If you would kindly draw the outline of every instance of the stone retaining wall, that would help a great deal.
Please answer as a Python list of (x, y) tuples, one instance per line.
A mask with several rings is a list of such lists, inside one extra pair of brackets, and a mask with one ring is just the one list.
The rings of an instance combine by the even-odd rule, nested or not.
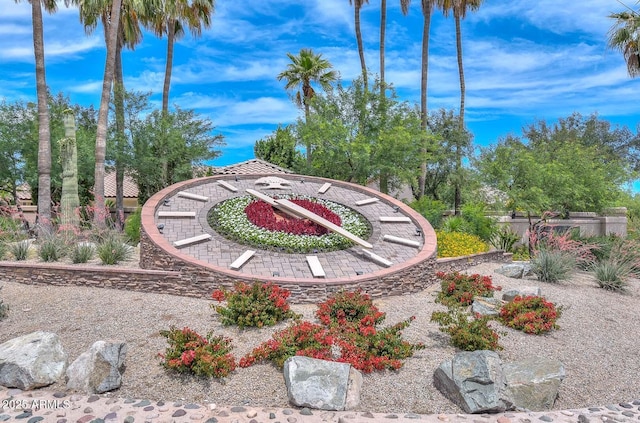
[[(173, 263), (173, 270), (154, 270), (99, 266), (47, 264), (16, 262), (0, 262), (0, 281), (4, 282), (8, 281), (34, 285), (75, 286), (121, 289), (143, 292), (161, 293), (200, 298), (209, 298), (213, 290), (222, 286), (229, 288), (242, 278), (227, 278), (213, 275), (200, 269), (180, 267), (180, 263)], [(409, 268), (404, 272), (388, 276), (382, 279), (373, 277), (348, 281), (281, 283), (291, 291), (291, 303), (316, 303), (324, 300), (332, 293), (341, 289), (352, 290), (360, 288), (374, 297), (409, 294), (420, 291), (437, 282), (436, 271), (459, 271), (483, 262), (494, 262), (511, 261), (511, 255), (498, 251), (457, 258), (430, 260)], [(273, 277), (273, 283), (279, 283), (278, 279)], [(255, 280), (244, 280), (251, 283)]]

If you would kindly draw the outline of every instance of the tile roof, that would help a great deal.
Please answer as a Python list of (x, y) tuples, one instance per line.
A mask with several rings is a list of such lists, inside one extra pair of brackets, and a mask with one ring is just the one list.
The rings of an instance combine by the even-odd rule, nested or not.
[(281, 167), (260, 159), (253, 159), (222, 167), (213, 168), (213, 174), (218, 175), (225, 174), (223, 175), (236, 174), (242, 175), (259, 174), (284, 173), (290, 174), (293, 173), (292, 171)]
[[(116, 175), (115, 171), (109, 170), (105, 170), (104, 187), (104, 197), (116, 197)], [(139, 193), (137, 185), (131, 176), (130, 176), (125, 173), (124, 177), (123, 186), (123, 198), (137, 198)]]
[[(283, 173), (292, 174), (292, 171), (270, 163), (260, 159), (253, 159), (222, 167), (216, 167), (212, 168), (213, 175), (232, 175), (236, 174), (241, 175), (262, 174)], [(115, 198), (116, 194), (116, 176), (113, 170), (105, 170), (104, 195), (107, 198)], [(123, 184), (123, 198), (137, 198), (139, 193), (137, 185), (131, 176), (125, 173)], [(20, 200), (31, 200), (31, 193), (29, 185), (25, 183), (18, 188), (18, 195)]]

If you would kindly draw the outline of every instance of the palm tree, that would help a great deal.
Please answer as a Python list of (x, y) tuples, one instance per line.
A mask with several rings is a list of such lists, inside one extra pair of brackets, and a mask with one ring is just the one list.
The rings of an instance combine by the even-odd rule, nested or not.
[(122, 7), (122, 0), (73, 0), (73, 3), (79, 5), (80, 18), (84, 22), (86, 31), (90, 32), (96, 27), (98, 19), (103, 18), (107, 55), (105, 62), (102, 91), (96, 132), (95, 161), (94, 204), (95, 209), (94, 216), (94, 223), (99, 226), (104, 226), (106, 217), (104, 189), (105, 163), (109, 105), (112, 86), (114, 79), (118, 46), (118, 40), (120, 36), (120, 30)]
[(43, 22), (42, 13), (42, 7), (51, 14), (57, 10), (56, 0), (29, 0), (31, 4), (34, 53), (36, 68), (36, 82), (38, 121), (38, 197), (37, 211), (40, 228), (44, 231), (48, 231), (52, 226), (51, 215), (51, 154), (50, 125), (48, 103), (48, 88), (47, 90), (44, 56)]
[(185, 27), (188, 27), (193, 36), (200, 36), (203, 28), (209, 28), (211, 25), (211, 18), (215, 8), (215, 0), (162, 0), (162, 13), (159, 13), (148, 22), (148, 26), (159, 36), (167, 35), (167, 50), (165, 74), (163, 89), (162, 106), (163, 113), (166, 114), (168, 110), (168, 103), (175, 41), (185, 35)]
[[(438, 0), (421, 0), (421, 6), (423, 17), (422, 51), (421, 56), (421, 99), (420, 104), (421, 126), (422, 130), (426, 132), (427, 128), (428, 116), (427, 100), (429, 43), (431, 18), (435, 6)], [(420, 167), (420, 172), (418, 178), (418, 191), (414, 193), (417, 199), (421, 198), (425, 192), (427, 169), (427, 164), (426, 160), (428, 151), (427, 145), (428, 137), (425, 137), (424, 143), (421, 149), (421, 154), (423, 158)], [(403, 8), (403, 12), (407, 10), (411, 0), (402, 0), (401, 4)]]
[(640, 13), (631, 9), (626, 11), (609, 15), (609, 18), (616, 20), (609, 33), (608, 44), (610, 48), (620, 50), (623, 54), (627, 67), (628, 74), (632, 79), (640, 75)]
[[(380, 92), (381, 98), (385, 98), (385, 46), (386, 24), (386, 10), (387, 12), (386, 0), (381, 0), (380, 37)], [(401, 7), (402, 13), (406, 16), (408, 13), (408, 7), (411, 0), (400, 0)]]
[[(461, 20), (465, 18), (467, 10), (477, 11), (484, 0), (438, 0), (438, 5), (442, 10), (445, 17), (448, 17), (449, 13), (453, 13), (455, 24), (456, 41), (460, 88), (460, 99), (459, 128), (462, 133), (464, 129), (465, 99), (466, 93), (462, 54)], [(458, 144), (456, 147), (456, 177), (454, 183), (454, 208), (456, 216), (460, 214), (461, 194), (461, 153), (461, 149)]]
[(460, 117), (459, 124), (464, 128), (464, 121), (465, 101), (466, 91), (463, 64), (462, 51), (461, 20), (465, 18), (468, 10), (473, 11), (477, 11), (480, 7), (484, 0), (438, 0), (438, 5), (442, 10), (445, 17), (448, 17), (450, 13), (453, 13), (455, 24), (457, 55), (457, 59), (459, 72), (460, 90)]
[(364, 4), (368, 4), (369, 0), (349, 0), (349, 4), (354, 6), (354, 17), (356, 37), (358, 48), (359, 56), (361, 64), (364, 87), (364, 90), (367, 91), (367, 72), (365, 60), (361, 29), (360, 20), (360, 9)]
[[(310, 113), (310, 101), (316, 93), (311, 84), (313, 82), (318, 83), (325, 90), (330, 89), (332, 83), (338, 79), (338, 75), (336, 71), (332, 70), (332, 64), (327, 60), (322, 58), (322, 54), (316, 54), (310, 49), (301, 49), (297, 56), (287, 52), (287, 55), (291, 61), (287, 66), (286, 70), (277, 75), (278, 80), (286, 80), (285, 90), (296, 90), (295, 99), (296, 103), (300, 106), (304, 106), (305, 114), (305, 120), (308, 121)], [(310, 145), (307, 145), (306, 156), (309, 164), (311, 159), (310, 150)]]
[(379, 57), (380, 65), (380, 94), (381, 98), (385, 98), (385, 46), (386, 24), (386, 15), (387, 9), (386, 0), (381, 0), (380, 27), (380, 53)]
[[(124, 177), (124, 167), (123, 160), (125, 139), (124, 116), (124, 86), (122, 62), (122, 49), (126, 47), (132, 50), (142, 41), (141, 19), (153, 19), (152, 10), (158, 10), (157, 2), (134, 0), (126, 0), (121, 2), (116, 36), (112, 82), (114, 90), (116, 141), (115, 166), (116, 176), (116, 221), (118, 228), (122, 229), (124, 222), (123, 187)], [(97, 0), (75, 0), (79, 5), (81, 19), (85, 26), (86, 32), (91, 33), (97, 26), (98, 21), (102, 22), (105, 33), (105, 43), (109, 44), (110, 31), (112, 27), (113, 6), (109, 1)], [(100, 205), (98, 198), (104, 199), (104, 181), (98, 181), (98, 173), (104, 174), (104, 158), (106, 154), (106, 139), (105, 142), (105, 151), (100, 168), (98, 168), (98, 148), (96, 148), (96, 188), (95, 193), (97, 210), (103, 210), (104, 206)], [(103, 186), (101, 191), (98, 185)], [(100, 191), (103, 195), (97, 195)], [(97, 139), (96, 146), (99, 144)]]

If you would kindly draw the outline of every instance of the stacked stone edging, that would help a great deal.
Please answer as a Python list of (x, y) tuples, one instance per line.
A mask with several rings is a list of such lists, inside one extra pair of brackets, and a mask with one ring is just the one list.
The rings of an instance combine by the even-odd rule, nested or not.
[[(0, 262), (0, 280), (29, 284), (61, 286), (78, 286), (120, 289), (135, 291), (168, 294), (199, 298), (209, 297), (212, 291), (221, 286), (229, 288), (237, 281), (253, 282), (257, 279), (243, 278), (238, 276), (225, 278), (211, 274), (204, 269), (191, 268), (186, 264), (173, 263), (172, 270), (160, 270), (99, 266), (79, 266), (60, 264), (9, 262)], [(419, 264), (384, 279), (374, 277), (361, 279), (288, 283), (284, 286), (291, 291), (290, 301), (294, 303), (313, 303), (323, 301), (332, 293), (342, 289), (361, 289), (374, 297), (403, 295), (421, 291), (436, 283), (436, 271), (460, 271), (480, 263), (510, 261), (511, 255), (497, 251), (459, 258), (431, 260)], [(280, 283), (277, 278), (273, 278), (274, 283)]]

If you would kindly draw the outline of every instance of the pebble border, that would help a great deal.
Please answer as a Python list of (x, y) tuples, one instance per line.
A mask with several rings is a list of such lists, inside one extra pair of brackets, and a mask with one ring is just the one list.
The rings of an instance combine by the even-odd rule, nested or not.
[(125, 399), (95, 395), (82, 395), (42, 390), (28, 391), (0, 387), (0, 422), (10, 421), (56, 423), (166, 423), (198, 422), (211, 423), (312, 423), (319, 422), (354, 423), (376, 422), (405, 423), (420, 421), (438, 423), (444, 422), (457, 423), (553, 423), (640, 422), (640, 399), (603, 406), (582, 409), (558, 410), (543, 412), (509, 412), (494, 414), (425, 414), (403, 413), (372, 413), (365, 411), (332, 411), (286, 408), (258, 408), (247, 406), (219, 406), (215, 404), (204, 405), (191, 403)]

